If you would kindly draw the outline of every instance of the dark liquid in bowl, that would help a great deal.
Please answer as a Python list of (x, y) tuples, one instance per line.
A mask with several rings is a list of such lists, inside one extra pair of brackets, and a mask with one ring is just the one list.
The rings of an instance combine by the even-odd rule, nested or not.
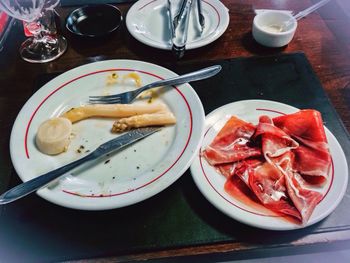
[(95, 17), (91, 17), (81, 20), (76, 26), (76, 30), (82, 34), (85, 35), (98, 35), (104, 32), (108, 32), (112, 31), (115, 27), (116, 26), (116, 22), (111, 19), (110, 18), (103, 15), (96, 14)]
[(119, 10), (110, 5), (95, 5), (91, 6), (86, 6), (73, 11), (67, 20), (67, 25), (68, 29), (74, 33), (79, 35), (95, 37), (93, 36), (102, 36), (112, 32), (119, 27), (122, 19), (121, 14)]

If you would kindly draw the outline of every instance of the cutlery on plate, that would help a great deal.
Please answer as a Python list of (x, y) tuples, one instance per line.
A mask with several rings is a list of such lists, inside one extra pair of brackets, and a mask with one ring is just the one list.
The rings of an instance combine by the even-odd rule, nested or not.
[(177, 85), (194, 81), (205, 79), (211, 77), (215, 75), (223, 68), (219, 65), (215, 65), (213, 66), (196, 71), (179, 76), (168, 79), (157, 81), (146, 85), (140, 88), (135, 90), (113, 95), (103, 96), (89, 96), (89, 102), (93, 104), (124, 104), (131, 103), (138, 95), (147, 90), (153, 88), (162, 86), (166, 86)]
[(198, 15), (199, 23), (201, 27), (200, 32), (202, 34), (204, 30), (205, 24), (205, 20), (204, 16), (202, 12), (202, 0), (197, 0), (197, 5)]
[(167, 0), (167, 12), (166, 10), (168, 17), (169, 27), (171, 34), (170, 39), (171, 44), (172, 42), (172, 40), (175, 34), (175, 20), (172, 13), (172, 7), (171, 0)]
[(141, 128), (130, 131), (124, 134), (101, 145), (95, 150), (89, 154), (82, 158), (47, 173), (30, 180), (15, 187), (7, 191), (0, 196), (0, 205), (9, 203), (14, 201), (29, 194), (42, 187), (66, 173), (79, 166), (86, 162), (94, 160), (111, 152), (119, 150), (156, 132), (160, 130), (160, 127), (151, 127), (149, 128)]
[[(173, 24), (173, 27), (176, 28), (179, 22), (179, 20), (183, 13), (185, 9), (187, 1), (186, 0), (182, 0), (181, 5), (179, 10), (172, 20), (171, 20)], [(169, 7), (171, 4), (171, 0), (168, 0)]]
[(193, 0), (183, 0), (179, 13), (174, 17), (173, 25), (174, 29), (174, 34), (172, 38), (172, 50), (175, 55), (178, 59), (183, 57), (185, 52), (185, 48), (187, 41), (188, 29), (189, 21)]

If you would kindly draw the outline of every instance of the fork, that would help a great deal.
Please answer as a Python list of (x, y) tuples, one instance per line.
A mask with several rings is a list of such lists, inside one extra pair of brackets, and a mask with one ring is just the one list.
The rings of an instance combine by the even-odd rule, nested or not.
[(199, 21), (201, 28), (200, 33), (202, 34), (204, 30), (205, 24), (205, 20), (202, 10), (202, 5), (201, 1), (203, 0), (197, 0), (197, 6)]
[(153, 88), (163, 86), (168, 86), (177, 85), (194, 81), (205, 79), (211, 77), (215, 75), (220, 71), (222, 67), (220, 65), (217, 65), (206, 68), (179, 76), (168, 79), (153, 82), (142, 87), (136, 90), (126, 92), (118, 94), (106, 96), (90, 96), (88, 101), (92, 104), (127, 104), (132, 102), (138, 95), (147, 90)]
[[(186, 0), (182, 0), (181, 6), (177, 14), (175, 15), (173, 20), (172, 21), (174, 29), (176, 29), (178, 25), (179, 21), (182, 16), (186, 6)], [(169, 1), (168, 3), (170, 3)]]

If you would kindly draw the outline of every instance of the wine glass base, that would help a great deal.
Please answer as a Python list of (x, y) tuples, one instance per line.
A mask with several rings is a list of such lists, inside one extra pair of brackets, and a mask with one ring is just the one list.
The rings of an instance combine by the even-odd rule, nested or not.
[(44, 63), (52, 61), (56, 59), (62, 55), (66, 51), (67, 47), (67, 40), (62, 36), (57, 35), (53, 38), (49, 39), (49, 41), (34, 41), (34, 38), (30, 38), (23, 42), (20, 49), (20, 54), (22, 58), (26, 61), (33, 63)]

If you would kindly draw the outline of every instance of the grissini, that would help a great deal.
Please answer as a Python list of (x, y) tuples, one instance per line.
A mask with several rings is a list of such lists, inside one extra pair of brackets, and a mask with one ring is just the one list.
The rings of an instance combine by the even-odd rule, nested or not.
[(156, 103), (146, 104), (140, 103), (138, 104), (99, 104), (87, 105), (73, 108), (66, 112), (61, 115), (61, 117), (67, 118), (73, 123), (85, 119), (93, 117), (123, 118), (137, 115), (153, 113), (157, 112), (166, 111), (167, 109), (165, 104), (160, 103)]
[(124, 118), (118, 120), (114, 123), (112, 128), (112, 132), (117, 133), (134, 128), (146, 127), (151, 126), (159, 126), (175, 124), (176, 120), (175, 116), (171, 112), (167, 111), (162, 112), (149, 114), (145, 114)]

